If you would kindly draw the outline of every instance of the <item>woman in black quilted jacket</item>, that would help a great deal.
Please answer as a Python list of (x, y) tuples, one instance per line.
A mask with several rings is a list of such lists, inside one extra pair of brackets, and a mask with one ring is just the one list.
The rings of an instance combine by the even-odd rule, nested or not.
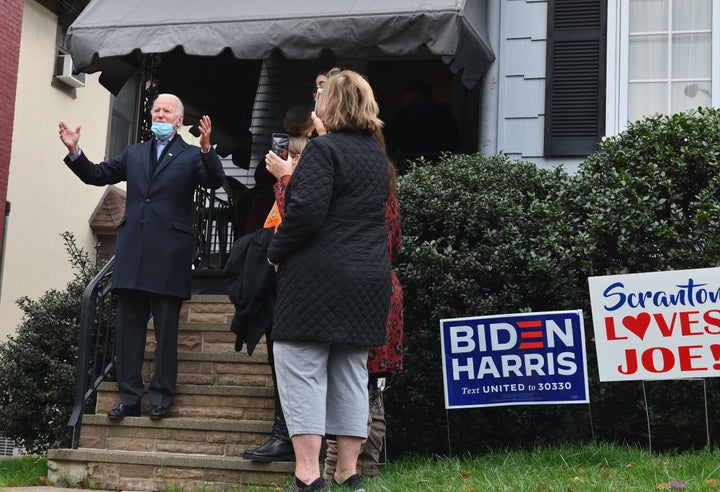
[(328, 133), (310, 140), (287, 186), (285, 215), (268, 251), (268, 260), (277, 270), (277, 298), (273, 324), (274, 351), (279, 393), (296, 456), (295, 476), (285, 492), (322, 490), (326, 485), (320, 474), (320, 450), (324, 435), (337, 436), (338, 462), (332, 482), (354, 490), (365, 490), (356, 472), (356, 463), (363, 439), (367, 437), (368, 397), (367, 357), (369, 347), (385, 342), (385, 326), (391, 289), (391, 278), (385, 224), (385, 210), (389, 189), (387, 158), (375, 135), (382, 125), (372, 90), (367, 81), (355, 72), (346, 70), (329, 79), (315, 111)]

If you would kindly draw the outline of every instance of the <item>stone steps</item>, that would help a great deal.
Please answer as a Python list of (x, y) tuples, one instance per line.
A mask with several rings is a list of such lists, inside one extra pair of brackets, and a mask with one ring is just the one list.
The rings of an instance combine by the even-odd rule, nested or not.
[(277, 485), (280, 490), (293, 474), (294, 463), (253, 463), (241, 458), (200, 454), (160, 453), (137, 451), (120, 451), (79, 448), (51, 450), (48, 456), (49, 477), (60, 477), (65, 478), (86, 477), (89, 487), (94, 489), (134, 491), (179, 490), (187, 491), (200, 490), (220, 490), (235, 489), (244, 485)]
[(134, 451), (159, 453), (200, 454), (215, 456), (240, 457), (246, 449), (255, 447), (263, 441), (272, 428), (269, 421), (201, 418), (172, 418), (154, 421), (146, 417), (128, 417), (118, 422), (111, 422), (103, 415), (88, 415), (84, 417), (80, 448), (104, 449), (111, 451)]
[[(243, 386), (272, 388), (272, 376), (265, 349), (250, 357), (243, 353), (204, 353), (178, 352), (178, 370), (177, 383), (211, 386)], [(148, 382), (154, 369), (154, 363), (151, 352), (146, 352), (143, 370), (143, 379)]]
[[(272, 387), (190, 385), (178, 384), (176, 388), (176, 394), (173, 405), (170, 410), (171, 417), (244, 419), (272, 421), (274, 408)], [(109, 410), (115, 407), (118, 401), (115, 383), (103, 383), (99, 386), (95, 414), (105, 416)], [(141, 414), (149, 415), (150, 405), (146, 397), (141, 404)]]
[[(178, 346), (178, 386), (170, 418), (154, 421), (147, 417), (150, 410), (147, 398), (143, 399), (140, 417), (128, 417), (120, 421), (110, 421), (105, 414), (117, 404), (117, 387), (115, 382), (103, 382), (98, 389), (95, 414), (84, 414), (79, 449), (55, 449), (48, 452), (49, 476), (50, 481), (63, 479), (69, 483), (87, 480), (91, 488), (115, 490), (221, 490), (246, 485), (285, 485), (292, 477), (294, 463), (253, 463), (241, 458), (243, 452), (264, 442), (270, 435), (274, 410), (272, 380), (264, 339), (259, 343), (251, 358), (245, 351), (234, 352), (235, 335), (228, 330), (234, 309), (225, 296), (197, 295), (183, 305)], [(154, 334), (149, 323), (143, 376), (147, 385), (153, 370)]]

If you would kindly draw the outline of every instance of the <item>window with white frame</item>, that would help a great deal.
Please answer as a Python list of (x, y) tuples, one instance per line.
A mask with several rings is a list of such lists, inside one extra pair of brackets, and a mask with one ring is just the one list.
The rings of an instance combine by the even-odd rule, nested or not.
[(125, 84), (118, 94), (118, 95), (112, 98), (111, 117), (109, 128), (109, 135), (108, 142), (107, 157), (114, 157), (118, 155), (129, 145), (135, 143), (135, 135), (137, 126), (138, 114), (138, 100), (139, 80), (139, 76), (132, 76)]
[(609, 10), (609, 23), (614, 24), (615, 32), (611, 28), (608, 38), (608, 86), (614, 86), (615, 90), (608, 93), (608, 133), (616, 133), (623, 130), (628, 123), (658, 113), (668, 114), (680, 112), (702, 106), (711, 106), (719, 101), (718, 94), (720, 57), (717, 50), (719, 36), (720, 0), (609, 0), (614, 5)]

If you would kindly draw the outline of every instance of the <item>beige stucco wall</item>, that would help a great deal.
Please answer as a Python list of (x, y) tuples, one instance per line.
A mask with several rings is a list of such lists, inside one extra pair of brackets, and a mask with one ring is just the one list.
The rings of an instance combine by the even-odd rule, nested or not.
[(72, 126), (82, 125), (80, 145), (90, 158), (99, 160), (104, 157), (110, 105), (110, 93), (98, 84), (98, 74), (89, 75), (87, 86), (77, 89), (75, 99), (66, 92), (51, 85), (56, 57), (57, 17), (33, 0), (26, 0), (23, 20), (8, 196), (12, 208), (7, 223), (7, 239), (0, 297), (0, 341), (14, 332), (23, 315), (14, 302), (23, 295), (37, 300), (49, 288), (63, 289), (73, 274), (60, 234), (66, 231), (74, 232), (79, 245), (93, 253), (95, 241), (87, 221), (106, 188), (85, 185), (70, 172), (61, 160), (67, 152), (58, 137), (58, 123), (61, 119)]

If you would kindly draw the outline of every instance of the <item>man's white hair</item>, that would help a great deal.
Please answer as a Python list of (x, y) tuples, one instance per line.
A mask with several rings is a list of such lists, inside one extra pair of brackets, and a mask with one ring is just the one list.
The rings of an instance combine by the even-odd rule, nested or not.
[(184, 115), (184, 106), (182, 102), (176, 95), (168, 93), (161, 93), (163, 94), (158, 94), (158, 95), (155, 100), (156, 101), (162, 96), (174, 98), (177, 102), (177, 107), (178, 115)]

